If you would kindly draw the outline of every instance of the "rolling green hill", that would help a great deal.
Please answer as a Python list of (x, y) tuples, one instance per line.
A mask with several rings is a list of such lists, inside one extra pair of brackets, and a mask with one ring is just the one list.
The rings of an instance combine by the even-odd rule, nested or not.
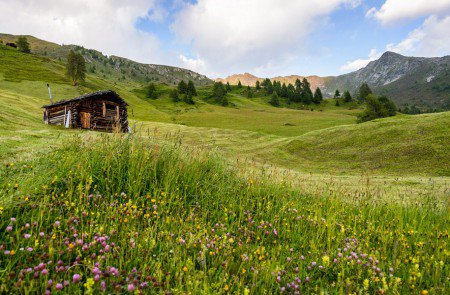
[[(191, 80), (197, 85), (208, 85), (212, 84), (212, 80), (203, 75), (185, 69), (162, 65), (144, 64), (120, 57), (114, 56), (106, 56), (102, 53), (96, 50), (88, 49), (75, 45), (60, 45), (39, 39), (32, 36), (26, 36), (31, 46), (32, 53), (40, 56), (49, 57), (61, 61), (65, 61), (70, 49), (79, 52), (84, 56), (87, 63), (87, 68), (89, 72), (94, 73), (103, 78), (107, 78), (111, 81), (120, 81), (131, 80), (139, 82), (149, 82), (151, 81), (175, 85), (181, 80)], [(0, 38), (4, 43), (9, 42), (16, 42), (18, 36), (8, 34), (0, 33)]]
[(445, 113), (429, 114), (414, 116), (398, 116), (386, 119), (376, 120), (362, 124), (350, 126), (340, 126), (307, 133), (293, 140), (285, 146), (286, 150), (297, 158), (298, 162), (305, 167), (315, 165), (324, 167), (324, 169), (341, 170), (377, 171), (387, 173), (394, 173), (401, 174), (403, 170), (412, 173), (422, 173), (426, 171), (431, 174), (450, 176), (450, 154), (448, 150), (450, 143), (450, 111)]

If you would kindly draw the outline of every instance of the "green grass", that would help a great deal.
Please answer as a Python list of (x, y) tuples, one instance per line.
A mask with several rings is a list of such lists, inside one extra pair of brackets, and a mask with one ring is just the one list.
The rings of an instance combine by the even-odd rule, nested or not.
[(354, 126), (341, 126), (312, 132), (303, 135), (293, 140), (285, 146), (286, 151), (298, 157), (304, 168), (317, 167), (319, 162), (324, 169), (332, 169), (336, 171), (376, 171), (383, 174), (401, 174), (403, 170), (413, 174), (441, 175), (450, 176), (450, 154), (447, 149), (450, 144), (450, 112), (434, 114), (428, 114), (416, 116), (398, 116), (387, 119), (377, 120)]
[(148, 293), (236, 293), (251, 294), (293, 292), (296, 287), (300, 293), (361, 294), (387, 293), (392, 294), (419, 293), (425, 290), (433, 294), (447, 294), (450, 259), (448, 247), (449, 200), (424, 195), (414, 206), (391, 203), (366, 194), (344, 198), (337, 192), (321, 195), (309, 195), (288, 184), (277, 184), (265, 177), (243, 176), (240, 171), (214, 154), (179, 144), (169, 144), (127, 135), (103, 135), (96, 139), (83, 139), (76, 135), (62, 147), (26, 163), (16, 163), (0, 167), (0, 240), (1, 254), (0, 291), (8, 293), (51, 292), (68, 294), (99, 293), (102, 289), (109, 293), (125, 293), (133, 289)]
[[(143, 90), (145, 86), (131, 79), (120, 80), (106, 74), (90, 73), (80, 86), (73, 87), (64, 75), (64, 64), (56, 60), (21, 53), (0, 45), (0, 258), (0, 293), (43, 293), (48, 289), (55, 293), (100, 293), (104, 280), (106, 293), (124, 293), (133, 287), (145, 293), (226, 293), (251, 294), (293, 292), (289, 286), (298, 285), (299, 293), (416, 294), (426, 290), (433, 294), (448, 294), (450, 255), (448, 244), (449, 178), (450, 113), (410, 116), (402, 115), (356, 125), (355, 114), (360, 111), (356, 105), (335, 106), (330, 99), (318, 106), (293, 105), (275, 108), (267, 104), (270, 98), (259, 92), (250, 100), (236, 87), (229, 95), (230, 107), (218, 106), (209, 99), (211, 87), (199, 87), (195, 105), (172, 102), (169, 96), (171, 86), (157, 84), (158, 99), (147, 99)], [(48, 103), (47, 82), (51, 83), (55, 100), (74, 97), (87, 92), (103, 89), (115, 89), (128, 103), (133, 135), (108, 134), (68, 129), (43, 124), (41, 106)], [(81, 276), (80, 282), (72, 282), (76, 274)], [(56, 290), (57, 283), (64, 285), (61, 291)]]

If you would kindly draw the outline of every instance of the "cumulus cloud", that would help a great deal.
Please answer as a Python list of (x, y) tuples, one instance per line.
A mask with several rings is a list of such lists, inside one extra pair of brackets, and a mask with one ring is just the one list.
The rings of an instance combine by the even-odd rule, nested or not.
[(422, 26), (409, 33), (408, 37), (397, 44), (387, 44), (387, 50), (394, 51), (403, 54), (421, 56), (438, 56), (450, 54), (450, 40), (449, 36), (450, 20), (450, 16), (441, 19), (436, 16), (431, 16), (425, 20)]
[(196, 58), (189, 58), (182, 54), (180, 54), (179, 57), (179, 59), (184, 66), (189, 69), (196, 72), (203, 73), (206, 71), (206, 66), (205, 61), (199, 58), (195, 59)]
[(199, 0), (193, 4), (188, 4), (176, 15), (172, 28), (179, 40), (192, 46), (192, 52), (208, 65), (208, 74), (215, 73), (224, 74), (265, 68), (270, 69), (270, 64), (282, 64), (296, 56), (301, 55), (305, 47), (306, 37), (333, 11), (344, 5), (351, 8), (359, 4), (360, 0), (330, 0), (290, 1), (264, 0)]
[(387, 0), (380, 9), (374, 7), (369, 10), (366, 15), (368, 17), (373, 17), (378, 20), (383, 24), (391, 24), (403, 20), (414, 19), (425, 16), (434, 15), (445, 15), (450, 13), (450, 0), (415, 0), (411, 1), (401, 0)]
[(140, 19), (160, 20), (164, 15), (164, 11), (159, 8), (156, 0), (132, 0), (128, 1), (114, 0), (80, 0), (76, 1), (68, 0), (51, 1), (47, 0), (38, 1), (16, 0), (1, 0), (0, 5), (1, 16), (0, 21), (0, 31), (5, 33), (20, 34), (29, 34), (47, 40), (59, 43), (82, 45), (89, 48), (94, 48), (109, 55), (113, 54), (127, 57), (142, 62), (163, 62), (164, 58), (161, 52), (159, 39), (150, 33), (138, 30), (134, 24)]
[(370, 54), (369, 52), (368, 58), (362, 59), (358, 59), (351, 61), (348, 62), (344, 65), (340, 67), (340, 70), (343, 71), (348, 72), (355, 71), (364, 67), (370, 62), (378, 59), (381, 55), (376, 49), (371, 49)]

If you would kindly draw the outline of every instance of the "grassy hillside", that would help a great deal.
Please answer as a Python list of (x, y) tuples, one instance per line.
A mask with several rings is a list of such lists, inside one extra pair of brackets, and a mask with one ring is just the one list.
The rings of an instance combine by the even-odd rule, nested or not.
[(278, 185), (259, 177), (241, 177), (240, 172), (212, 154), (177, 144), (164, 144), (124, 135), (104, 135), (99, 140), (74, 138), (68, 141), (63, 147), (31, 162), (10, 164), (0, 167), (0, 214), (1, 280), (0, 287), (3, 292), (58, 291), (69, 294), (83, 292), (131, 292), (180, 293), (197, 292), (223, 294), (230, 292), (252, 294), (299, 291), (303, 293), (330, 292), (375, 293), (379, 292), (406, 293), (412, 288), (434, 293), (447, 292), (446, 277), (449, 271), (448, 238), (448, 202), (430, 195), (418, 201), (414, 207), (397, 205), (366, 195), (343, 198), (340, 194), (306, 195), (286, 184)]
[[(30, 44), (32, 53), (40, 56), (47, 57), (61, 61), (65, 61), (70, 50), (80, 52), (84, 57), (87, 63), (87, 68), (90, 73), (94, 73), (103, 78), (107, 78), (111, 81), (119, 82), (129, 80), (137, 82), (148, 82), (153, 81), (175, 85), (181, 80), (191, 80), (198, 85), (208, 85), (212, 84), (212, 80), (203, 75), (185, 69), (162, 65), (144, 64), (116, 56), (107, 56), (97, 50), (89, 49), (74, 45), (60, 45), (39, 39), (32, 36), (26, 36)], [(4, 43), (17, 41), (18, 36), (8, 34), (0, 33), (0, 38)]]
[(377, 120), (359, 125), (334, 127), (305, 134), (291, 141), (284, 149), (290, 153), (296, 156), (305, 168), (318, 165), (317, 163), (325, 169), (331, 169), (341, 171), (350, 170), (369, 171), (378, 171), (384, 173), (400, 173), (405, 170), (411, 173), (425, 173), (450, 176), (450, 155), (448, 151), (450, 144), (450, 112), (430, 114), (415, 116), (397, 116), (389, 119)]
[[(81, 86), (73, 87), (64, 75), (64, 62), (35, 54), (24, 54), (0, 44), (0, 263), (0, 293), (95, 294), (99, 293), (234, 294), (290, 293), (311, 294), (447, 294), (450, 260), (448, 238), (449, 143), (450, 113), (413, 116), (404, 115), (356, 125), (354, 105), (335, 106), (330, 100), (316, 106), (271, 107), (263, 92), (247, 99), (243, 90), (235, 87), (228, 96), (230, 106), (220, 107), (211, 97), (211, 87), (199, 87), (194, 105), (172, 102), (168, 94), (173, 87), (163, 83), (156, 85), (157, 99), (146, 98), (146, 82), (109, 73), (90, 72)], [(43, 124), (41, 105), (48, 103), (46, 83), (51, 83), (56, 101), (100, 89), (114, 89), (128, 102), (132, 134), (107, 134), (83, 130), (71, 130)]]

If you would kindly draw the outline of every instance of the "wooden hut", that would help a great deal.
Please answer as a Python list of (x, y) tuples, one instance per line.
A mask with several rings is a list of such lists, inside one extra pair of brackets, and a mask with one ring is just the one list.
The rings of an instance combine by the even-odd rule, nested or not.
[(68, 128), (77, 128), (86, 129), (109, 132), (115, 131), (128, 132), (127, 104), (118, 94), (111, 90), (106, 90), (92, 93), (68, 100), (63, 100), (44, 106), (44, 123), (54, 125), (62, 125)]

